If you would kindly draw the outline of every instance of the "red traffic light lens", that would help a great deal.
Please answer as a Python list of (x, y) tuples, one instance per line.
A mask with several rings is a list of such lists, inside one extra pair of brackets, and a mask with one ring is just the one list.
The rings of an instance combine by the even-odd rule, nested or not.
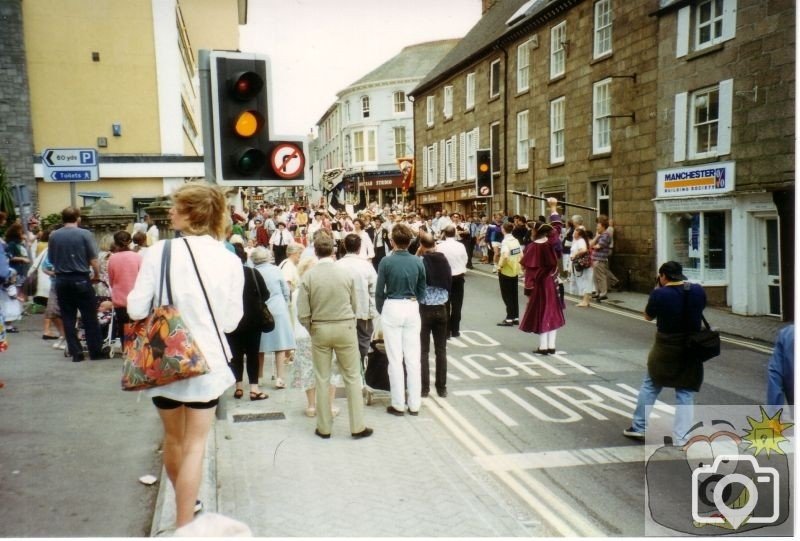
[(234, 98), (241, 101), (246, 101), (251, 99), (261, 91), (264, 87), (264, 80), (257, 73), (250, 71), (237, 74), (232, 81), (231, 91)]
[(241, 175), (251, 175), (263, 168), (266, 163), (266, 155), (260, 150), (253, 148), (247, 148), (233, 156), (233, 166)]
[(264, 117), (259, 112), (252, 110), (246, 110), (239, 114), (235, 121), (234, 128), (235, 133), (240, 137), (245, 138), (251, 137), (259, 132), (264, 125), (265, 121)]

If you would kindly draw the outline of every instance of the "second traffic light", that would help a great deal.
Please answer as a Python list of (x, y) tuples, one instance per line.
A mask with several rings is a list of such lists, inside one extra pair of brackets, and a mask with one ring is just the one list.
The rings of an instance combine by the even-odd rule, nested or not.
[(491, 150), (487, 149), (480, 149), (476, 151), (477, 170), (476, 179), (476, 193), (477, 197), (493, 197), (493, 187), (491, 165)]
[(305, 160), (302, 141), (273, 141), (270, 123), (270, 97), (268, 60), (261, 55), (224, 51), (213, 51), (210, 55), (211, 92), (214, 156), (214, 170), (217, 183), (223, 185), (271, 185), (290, 186), (303, 179)]

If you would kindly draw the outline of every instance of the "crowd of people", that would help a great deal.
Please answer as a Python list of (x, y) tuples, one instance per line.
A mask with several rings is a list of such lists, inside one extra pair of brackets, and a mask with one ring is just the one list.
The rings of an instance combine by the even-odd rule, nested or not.
[[(191, 182), (173, 192), (168, 241), (150, 219), (97, 241), (89, 231), (80, 227), (80, 210), (70, 206), (61, 211), (62, 226), (39, 233), (34, 249), (14, 224), (6, 229), (0, 276), (17, 286), (31, 273), (39, 273), (34, 301), (45, 306), (43, 337), (77, 362), (105, 357), (102, 318), (114, 313), (112, 347), (123, 348), (125, 323), (147, 317), (163, 281), (162, 255), (169, 249), (172, 281), (170, 303), (177, 307), (209, 364), (209, 373), (145, 391), (157, 409), (164, 428), (164, 465), (175, 490), (178, 527), (188, 524), (203, 504), (197, 501), (205, 443), (220, 397), (231, 388), (234, 400), (244, 398), (246, 375), (250, 402), (269, 398), (263, 387), (266, 359), (271, 359), (272, 389), (302, 388), (306, 396), (305, 416), (315, 418), (315, 435), (329, 440), (338, 410), (334, 405), (335, 384), (341, 380), (346, 393), (350, 433), (355, 440), (370, 437), (374, 430), (364, 424), (362, 372), (372, 343), (382, 341), (386, 351), (391, 398), (387, 414), (419, 416), (422, 400), (434, 390), (441, 399), (447, 397), (447, 341), (460, 337), (466, 278), (475, 257), (490, 265), (497, 275), (504, 316), (497, 324), (540, 336), (535, 355), (555, 355), (557, 331), (565, 325), (565, 289), (581, 296), (580, 308), (606, 299), (610, 288), (619, 282), (607, 266), (614, 246), (612, 221), (600, 214), (591, 232), (578, 214), (564, 222), (554, 198), (547, 199), (548, 215), (530, 221), (526, 217), (435, 212), (433, 216), (372, 205), (357, 214), (311, 205), (263, 205), (246, 215), (232, 210), (218, 186)], [(702, 369), (681, 379), (657, 371), (679, 355), (678, 336), (698, 327), (706, 297), (699, 284), (685, 288), (681, 265), (671, 261), (659, 270), (659, 287), (651, 295), (645, 317), (658, 320), (659, 329), (632, 424), (625, 436), (643, 438), (646, 412), (664, 386), (676, 388), (678, 404), (690, 405), (702, 379)], [(265, 304), (272, 316), (275, 329), (263, 333), (261, 313)], [(676, 438), (686, 433), (687, 416), (676, 416)], [(521, 316), (518, 293), (521, 277), (526, 304)], [(85, 349), (75, 329), (79, 313), (85, 339)], [(682, 321), (679, 305), (690, 312), (690, 330)], [(434, 351), (433, 383), (429, 361), (431, 339)]]

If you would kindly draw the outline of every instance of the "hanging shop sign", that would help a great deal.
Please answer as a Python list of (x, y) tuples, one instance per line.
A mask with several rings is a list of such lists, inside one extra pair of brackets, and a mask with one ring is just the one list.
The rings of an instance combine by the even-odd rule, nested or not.
[(657, 171), (657, 197), (681, 197), (703, 195), (713, 195), (733, 192), (735, 184), (735, 162), (718, 162), (689, 167), (668, 169)]

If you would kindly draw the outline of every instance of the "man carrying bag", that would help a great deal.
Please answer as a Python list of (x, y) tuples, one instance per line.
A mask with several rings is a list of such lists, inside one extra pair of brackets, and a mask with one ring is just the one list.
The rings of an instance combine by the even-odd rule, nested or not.
[(701, 330), (703, 318), (702, 314), (706, 304), (706, 293), (699, 284), (689, 284), (682, 272), (682, 266), (674, 261), (667, 261), (658, 270), (658, 286), (651, 292), (643, 317), (648, 321), (657, 320), (657, 333), (648, 357), (647, 372), (640, 389), (631, 427), (623, 431), (623, 436), (643, 440), (645, 436), (647, 407), (652, 407), (664, 386), (674, 388), (676, 396), (676, 408), (673, 429), (674, 445), (683, 445), (693, 422), (693, 411), (694, 393), (700, 390), (703, 380), (703, 361), (694, 354), (689, 346), (689, 335)]

